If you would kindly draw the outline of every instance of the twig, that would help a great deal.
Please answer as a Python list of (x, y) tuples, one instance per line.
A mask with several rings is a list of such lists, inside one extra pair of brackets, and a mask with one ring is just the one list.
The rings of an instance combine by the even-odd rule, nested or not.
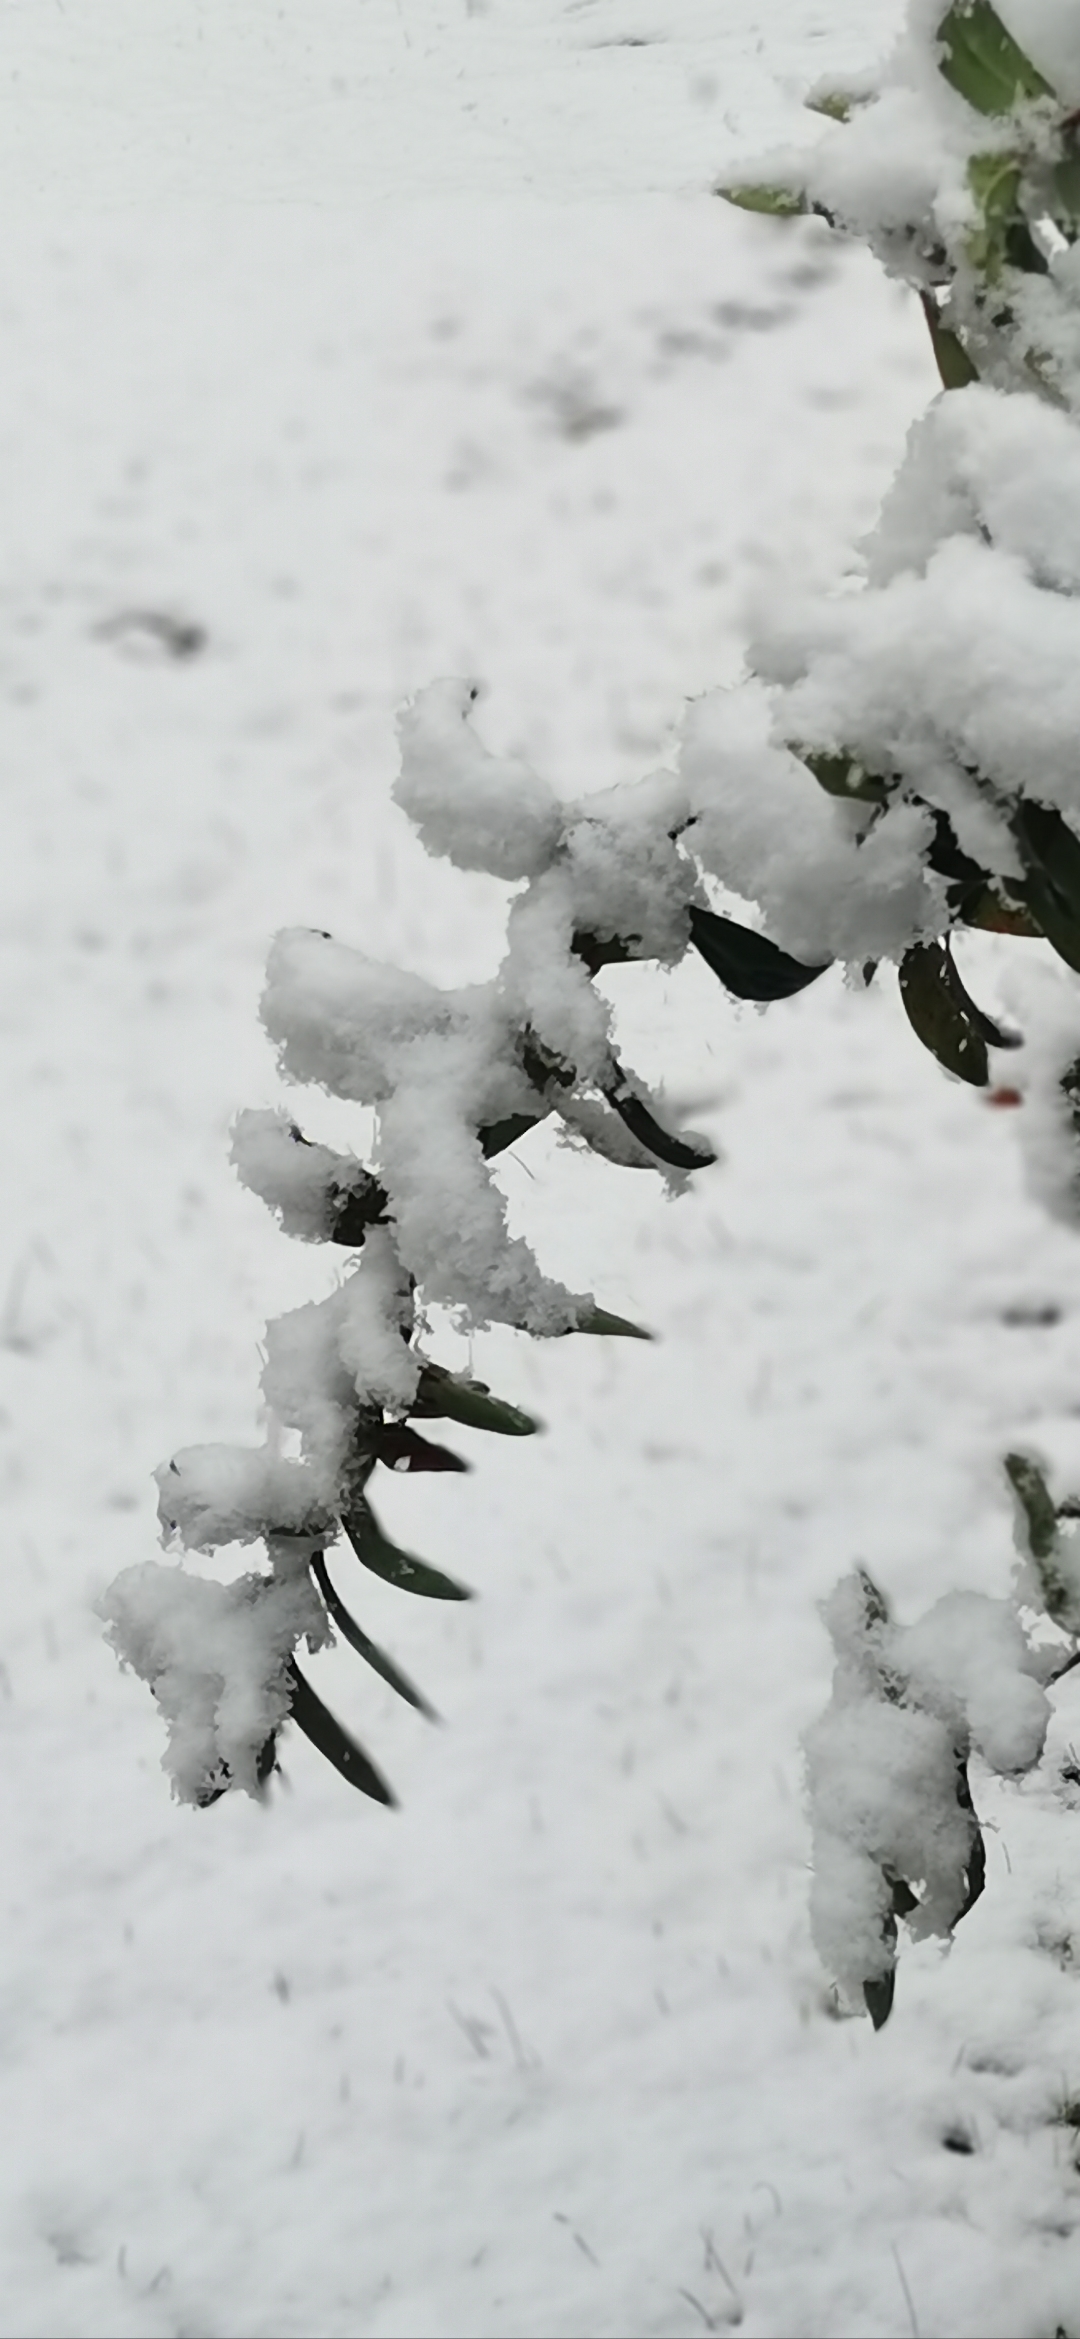
[(913, 2339), (921, 2339), (919, 2322), (914, 2302), (897, 2246), (894, 2242), (891, 2247), (900, 2283), (907, 2308)]

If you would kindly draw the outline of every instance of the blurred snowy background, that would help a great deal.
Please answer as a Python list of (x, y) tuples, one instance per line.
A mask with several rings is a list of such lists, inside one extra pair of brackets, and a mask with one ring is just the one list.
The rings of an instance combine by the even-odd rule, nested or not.
[[(364, 1613), (446, 1715), (431, 1731), (346, 1656), (318, 1660), (317, 1684), (391, 1772), (403, 1811), (364, 1805), (295, 1737), (268, 1811), (233, 1797), (205, 1816), (170, 1805), (154, 1707), (105, 1648), (92, 1605), (112, 1574), (155, 1551), (152, 1467), (177, 1444), (258, 1434), (258, 1348), (265, 1316), (330, 1288), (333, 1260), (284, 1242), (226, 1165), (231, 1114), (281, 1096), (255, 1010), (269, 935), (306, 922), (445, 983), (486, 978), (500, 953), (505, 889), (428, 863), (389, 800), (400, 699), (441, 672), (483, 677), (482, 734), (576, 793), (667, 760), (684, 699), (729, 676), (777, 578), (841, 576), (936, 382), (913, 304), (824, 231), (741, 219), (710, 197), (714, 176), (799, 126), (806, 84), (872, 60), (898, 22), (888, 0), (9, 0), (0, 17), (0, 426), (7, 1199), (0, 1304), (5, 1911), (0, 1938), (0, 2330), (37, 2339), (639, 2335), (1041, 2334), (1078, 2328), (1079, 1887), (1060, 1775), (1080, 1692), (1065, 1681), (1046, 1765), (1022, 1785), (973, 1780), (991, 1834), (989, 1890), (954, 1945), (907, 1953), (890, 2030), (840, 2021), (809, 1942), (799, 1735), (827, 1696), (830, 1655), (814, 1604), (859, 1559), (912, 1615), (950, 1584), (1006, 1589), (1012, 1546), (997, 1457), (1027, 1435), (1079, 1475), (1080, 1249), (1024, 1196), (1013, 1117), (947, 1082), (913, 1042), (888, 981), (858, 998), (834, 978), (764, 1016), (736, 1009), (703, 968), (613, 975), (630, 1055), (713, 1135), (725, 1158), (682, 1202), (534, 1135), (506, 1160), (505, 1189), (549, 1268), (658, 1330), (658, 1344), (477, 1342), (476, 1369), (549, 1423), (526, 1447), (462, 1435), (480, 1467), (466, 1480), (386, 1484), (387, 1525), (483, 1595), (465, 1612), (366, 1590)], [(363, 1117), (304, 1098), (304, 1128), (364, 1147)], [(992, 994), (1001, 946), (971, 945)]]

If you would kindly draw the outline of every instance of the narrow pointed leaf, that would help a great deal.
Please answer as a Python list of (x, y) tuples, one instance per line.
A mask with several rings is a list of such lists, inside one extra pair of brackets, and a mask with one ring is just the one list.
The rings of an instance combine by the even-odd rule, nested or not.
[(1025, 903), (1040, 932), (1063, 961), (1075, 971), (1080, 973), (1080, 921), (1075, 918), (1054, 886), (1040, 869), (1029, 868), (1022, 887)]
[(916, 1036), (945, 1068), (972, 1086), (985, 1086), (989, 1081), (987, 1042), (972, 1022), (956, 992), (951, 976), (951, 960), (942, 945), (935, 942), (916, 945), (906, 952), (900, 966), (899, 981), (903, 1005)]
[(886, 1975), (864, 1983), (864, 1997), (867, 2011), (875, 2031), (880, 2031), (888, 2020), (893, 2008), (896, 1978), (895, 1969), (891, 1969)]
[(288, 1668), (291, 1697), (290, 1717), (314, 1746), (343, 1778), (360, 1792), (388, 1807), (396, 1807), (396, 1798), (386, 1781), (364, 1751), (326, 1707), (293, 1661)]
[(843, 800), (886, 802), (889, 791), (886, 782), (878, 776), (868, 772), (857, 759), (846, 753), (825, 753), (793, 746), (792, 750), (808, 768), (825, 792)]
[(406, 1423), (385, 1423), (378, 1434), (377, 1459), (397, 1473), (432, 1472), (466, 1473), (472, 1464), (450, 1450), (423, 1437)]
[(485, 1158), (492, 1158), (506, 1150), (537, 1125), (545, 1115), (539, 1112), (532, 1114), (514, 1114), (479, 1130), (478, 1135), (481, 1148)]
[(1037, 1565), (1054, 1555), (1058, 1540), (1058, 1519), (1057, 1508), (1042, 1470), (1032, 1456), (1010, 1451), (1004, 1458), (1004, 1468), (1020, 1507), (1025, 1538), (1031, 1558)]
[(324, 1555), (320, 1553), (312, 1558), (312, 1572), (329, 1614), (342, 1637), (382, 1678), (403, 1700), (431, 1721), (439, 1720), (436, 1711), (389, 1655), (360, 1628), (339, 1595), (329, 1575)]
[(655, 1337), (649, 1330), (597, 1306), (593, 1306), (581, 1313), (573, 1329), (575, 1332), (608, 1336), (618, 1336), (650, 1341)]
[(827, 962), (813, 966), (802, 964), (764, 936), (743, 927), (726, 916), (694, 906), (689, 909), (692, 944), (726, 988), (738, 999), (769, 1002), (796, 995), (826, 971)]
[(1080, 921), (1080, 837), (1060, 812), (1053, 808), (1028, 800), (1018, 806), (1013, 816), (1013, 830), (1026, 861), (1035, 863), (1050, 881), (1071, 916)]
[(870, 101), (868, 95), (840, 90), (825, 90), (809, 96), (804, 100), (805, 108), (828, 119), (841, 123), (848, 123), (853, 112)]
[(418, 1410), (427, 1415), (448, 1417), (468, 1426), (499, 1434), (520, 1436), (534, 1434), (542, 1427), (538, 1420), (520, 1409), (492, 1396), (482, 1384), (470, 1383), (435, 1367), (428, 1367), (420, 1374)]
[(343, 1516), (342, 1523), (358, 1559), (363, 1565), (389, 1583), (420, 1596), (457, 1601), (472, 1598), (471, 1592), (441, 1571), (401, 1550), (384, 1535), (366, 1499), (362, 1498)]
[(717, 186), (716, 193), (735, 207), (751, 212), (778, 217), (792, 217), (804, 214), (808, 208), (807, 196), (800, 191), (764, 185), (736, 184)]
[(604, 1096), (634, 1138), (670, 1166), (686, 1170), (694, 1170), (714, 1165), (718, 1157), (712, 1148), (677, 1136), (663, 1128), (640, 1097), (636, 1095), (623, 1078), (618, 1078), (603, 1090)]
[(942, 321), (935, 301), (929, 293), (922, 293), (920, 297), (935, 359), (943, 387), (947, 390), (961, 389), (979, 381), (978, 373), (958, 335)]
[(964, 1874), (964, 1897), (954, 1922), (958, 1923), (968, 1915), (980, 1897), (985, 1887), (986, 1865), (985, 1842), (972, 1799), (966, 1758), (961, 1752), (957, 1759), (957, 1800), (968, 1821), (969, 1826), (970, 1848)]

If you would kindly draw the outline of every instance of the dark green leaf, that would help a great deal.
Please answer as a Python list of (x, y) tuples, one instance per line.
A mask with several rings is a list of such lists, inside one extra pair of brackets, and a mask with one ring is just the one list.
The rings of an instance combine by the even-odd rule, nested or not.
[(1007, 115), (1018, 101), (1053, 94), (1050, 85), (1012, 37), (989, 0), (955, 0), (938, 26), (937, 38), (941, 49), (939, 68), (943, 76), (976, 111), (987, 116)]
[(895, 1968), (891, 1968), (884, 1976), (865, 1982), (863, 1986), (865, 2003), (875, 2032), (881, 2030), (888, 2020), (893, 2007), (896, 1981)]
[(419, 1472), (466, 1473), (472, 1465), (450, 1450), (423, 1437), (406, 1423), (389, 1422), (382, 1425), (377, 1434), (377, 1460), (397, 1473), (408, 1474)]
[(534, 1434), (542, 1427), (537, 1419), (518, 1408), (493, 1397), (484, 1385), (461, 1379), (434, 1365), (428, 1365), (422, 1370), (418, 1391), (417, 1414), (451, 1418), (471, 1427), (500, 1434), (516, 1436)]
[(1043, 936), (1059, 956), (1075, 971), (1080, 972), (1080, 923), (1070, 911), (1055, 887), (1040, 870), (1029, 867), (1022, 888), (1025, 903)]
[(968, 1915), (980, 1897), (985, 1887), (986, 1865), (985, 1842), (971, 1796), (966, 1757), (960, 1752), (957, 1757), (957, 1799), (961, 1809), (968, 1818), (970, 1847), (964, 1878), (965, 1889), (963, 1902), (954, 1921), (958, 1923)]
[(946, 390), (962, 389), (979, 380), (978, 373), (958, 335), (941, 320), (937, 305), (930, 293), (921, 293), (920, 299), (941, 381)]
[(901, 997), (911, 1026), (920, 1040), (945, 1068), (974, 1087), (988, 1085), (989, 1071), (986, 1041), (971, 1019), (964, 1003), (966, 995), (954, 980), (955, 973), (949, 953), (939, 942), (917, 944), (906, 952), (901, 963), (899, 977)]
[(573, 1328), (578, 1333), (628, 1337), (643, 1340), (651, 1340), (654, 1336), (650, 1331), (630, 1321), (593, 1305), (582, 1312)]
[(1072, 916), (1080, 920), (1080, 838), (1062, 814), (1054, 808), (1026, 800), (1017, 806), (1013, 818), (1013, 830), (1026, 861), (1035, 863), (1049, 879)]
[(640, 1097), (631, 1089), (624, 1076), (619, 1076), (601, 1091), (606, 1100), (638, 1142), (670, 1166), (686, 1170), (695, 1170), (713, 1165), (717, 1159), (715, 1151), (709, 1146), (679, 1137), (663, 1128)]
[(630, 943), (619, 936), (601, 938), (585, 930), (576, 930), (573, 935), (571, 947), (575, 955), (581, 958), (591, 975), (608, 965), (632, 963), (636, 953)]
[(447, 1575), (401, 1550), (384, 1535), (366, 1498), (361, 1497), (342, 1518), (342, 1524), (357, 1556), (363, 1565), (389, 1583), (420, 1596), (457, 1601), (471, 1599), (472, 1593)]
[(353, 1248), (362, 1247), (369, 1226), (384, 1222), (389, 1205), (389, 1198), (384, 1188), (371, 1176), (365, 1175), (362, 1182), (355, 1182), (347, 1187), (331, 1185), (328, 1194), (330, 1241)]
[(864, 93), (857, 94), (840, 90), (828, 90), (808, 97), (803, 101), (807, 109), (839, 123), (847, 123), (854, 111), (870, 101)]
[(944, 948), (948, 961), (950, 986), (954, 997), (976, 1033), (990, 1048), (1013, 1049), (1023, 1045), (1023, 1035), (997, 1022), (972, 999), (963, 982), (947, 943)]
[(360, 1628), (340, 1597), (329, 1575), (324, 1555), (319, 1553), (312, 1558), (312, 1572), (328, 1611), (343, 1638), (384, 1680), (406, 1702), (431, 1721), (439, 1720), (435, 1710), (394, 1661)]
[(503, 1119), (478, 1131), (480, 1145), (485, 1158), (492, 1158), (511, 1146), (538, 1124), (545, 1115), (538, 1113), (508, 1115)]
[(1021, 904), (1010, 899), (994, 886), (985, 884), (963, 891), (956, 903), (957, 914), (964, 924), (976, 929), (1030, 938), (1038, 937), (1040, 930), (1027, 909)]
[(1075, 971), (1080, 971), (1080, 840), (1061, 814), (1053, 809), (1026, 800), (1015, 807), (1010, 824), (1027, 873), (1020, 889), (1025, 903), (1053, 948)]
[(291, 1697), (290, 1716), (312, 1744), (350, 1784), (362, 1793), (386, 1806), (396, 1807), (396, 1799), (388, 1784), (360, 1746), (342, 1726), (318, 1697), (293, 1660), (288, 1668)]
[(787, 189), (762, 185), (745, 184), (741, 185), (719, 185), (714, 191), (731, 204), (746, 211), (778, 217), (792, 217), (805, 213), (808, 208), (806, 194)]
[(689, 912), (692, 944), (727, 989), (738, 999), (769, 1002), (796, 995), (825, 972), (828, 962), (811, 967), (799, 962), (766, 937), (745, 928), (726, 916), (692, 905)]
[(888, 789), (885, 780), (868, 772), (856, 759), (845, 752), (825, 753), (794, 746), (792, 750), (806, 766), (826, 793), (847, 801), (868, 801), (880, 803), (887, 801)]

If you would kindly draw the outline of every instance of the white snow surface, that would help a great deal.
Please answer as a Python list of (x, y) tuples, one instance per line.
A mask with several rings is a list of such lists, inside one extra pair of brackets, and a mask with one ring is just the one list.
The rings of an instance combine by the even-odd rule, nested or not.
[[(270, 937), (299, 929), (458, 996), (494, 974), (503, 945), (505, 884), (427, 861), (393, 801), (396, 711), (439, 676), (484, 676), (483, 738), (569, 801), (670, 765), (682, 704), (734, 679), (763, 607), (847, 570), (937, 384), (915, 304), (823, 229), (743, 220), (711, 199), (711, 179), (800, 131), (799, 89), (856, 73), (891, 41), (894, 6), (698, 0), (297, 1), (19, 0), (5, 11), (2, 688), (10, 816), (2, 936), (9, 1103), (1, 1436), (8, 1565), (0, 1718), (6, 1749), (1, 2330), (48, 2339), (686, 2334), (735, 2325), (755, 2339), (1073, 2331), (1080, 2286), (1077, 1801), (1075, 1673), (1055, 1687), (1044, 1761), (1020, 1781), (971, 1764), (988, 1846), (988, 1889), (952, 1944), (905, 1944), (889, 2028), (842, 2020), (812, 1944), (801, 1737), (828, 1701), (832, 1657), (817, 1603), (861, 1561), (910, 1627), (947, 1592), (1005, 1598), (1015, 1565), (1000, 1453), (1032, 1445), (1064, 1493), (1079, 1486), (1080, 1245), (1027, 1191), (1013, 1112), (949, 1083), (912, 1040), (888, 977), (857, 993), (836, 973), (765, 1015), (735, 1010), (700, 962), (604, 978), (626, 1054), (723, 1152), (683, 1196), (534, 1132), (504, 1160), (509, 1225), (566, 1285), (653, 1327), (656, 1344), (431, 1331), (439, 1355), (545, 1419), (543, 1439), (451, 1435), (475, 1473), (376, 1482), (387, 1531), (476, 1587), (470, 1606), (410, 1600), (334, 1556), (341, 1589), (444, 1714), (436, 1734), (344, 1650), (310, 1659), (311, 1680), (393, 1778), (401, 1811), (363, 1803), (293, 1731), (267, 1809), (234, 1795), (204, 1813), (170, 1801), (154, 1704), (108, 1648), (94, 1605), (111, 1579), (152, 1562), (157, 1457), (210, 1443), (258, 1449), (263, 1325), (284, 1312), (296, 1335), (266, 1367), (325, 1456), (352, 1383), (314, 1370), (341, 1315), (342, 1265), (288, 1240), (227, 1164), (235, 1113), (288, 1110), (322, 1146), (370, 1160), (367, 1105), (281, 1089), (257, 1011)], [(129, 1582), (124, 1645), (152, 1671), (192, 1662), (190, 1580), (161, 1565)], [(973, 936), (963, 966), (989, 1004), (1043, 980), (1044, 948)], [(247, 1597), (226, 1553), (195, 1583)]]

